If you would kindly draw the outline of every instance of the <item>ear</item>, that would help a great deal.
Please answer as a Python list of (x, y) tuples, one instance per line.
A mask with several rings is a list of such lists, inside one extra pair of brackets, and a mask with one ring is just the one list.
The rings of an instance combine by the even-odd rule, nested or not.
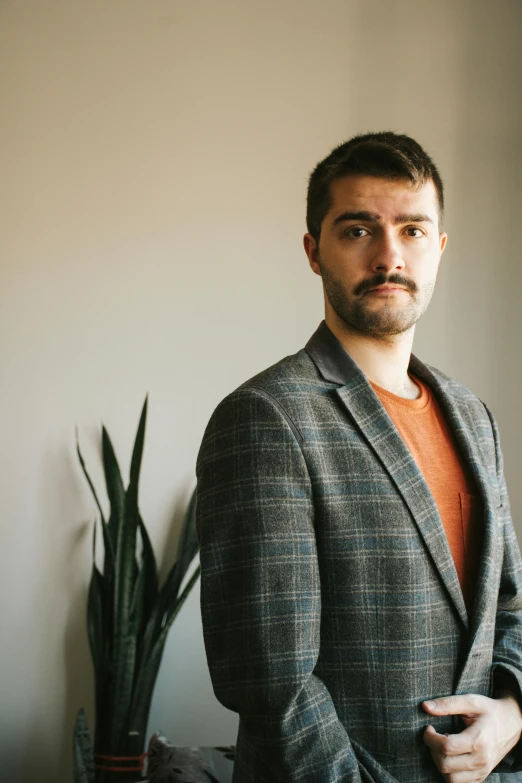
[(439, 237), (440, 246), (440, 250), (441, 256), (445, 249), (448, 237), (447, 233), (443, 232), (442, 232)]
[(316, 241), (310, 233), (306, 233), (303, 238), (303, 243), (306, 255), (307, 255), (311, 269), (318, 275), (321, 276), (321, 273), (319, 261), (319, 250)]

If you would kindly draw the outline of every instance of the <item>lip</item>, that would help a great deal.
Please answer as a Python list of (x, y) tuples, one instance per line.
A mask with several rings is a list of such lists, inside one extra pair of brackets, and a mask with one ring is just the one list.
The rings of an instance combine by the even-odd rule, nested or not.
[(383, 285), (385, 286), (379, 286), (375, 288), (369, 290), (368, 292), (385, 293), (396, 291), (406, 291), (405, 287), (397, 286)]

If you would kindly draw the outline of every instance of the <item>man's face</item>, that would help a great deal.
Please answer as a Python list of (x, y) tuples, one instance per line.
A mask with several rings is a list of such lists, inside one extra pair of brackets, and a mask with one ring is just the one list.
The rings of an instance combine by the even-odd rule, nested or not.
[[(376, 338), (383, 338), (402, 333), (410, 329), (426, 310), (433, 292), (440, 258), (446, 244), (447, 234), (439, 233), (437, 196), (433, 182), (429, 181), (419, 189), (413, 189), (409, 180), (390, 180), (362, 175), (351, 175), (334, 181), (331, 186), (331, 207), (323, 222), (318, 248), (310, 234), (305, 234), (304, 245), (313, 271), (322, 276), (327, 303), (350, 331)], [(383, 284), (400, 286), (391, 290), (374, 290)]]

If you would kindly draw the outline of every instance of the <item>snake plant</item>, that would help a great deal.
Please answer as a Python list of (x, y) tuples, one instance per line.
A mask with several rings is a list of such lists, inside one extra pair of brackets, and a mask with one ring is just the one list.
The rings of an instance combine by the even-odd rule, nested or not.
[[(138, 487), (145, 435), (148, 396), (142, 409), (131, 460), (129, 483), (125, 490), (113, 447), (106, 428), (102, 426), (102, 451), (106, 488), (111, 511), (106, 518), (93, 483), (87, 471), (77, 438), (77, 451), (81, 467), (91, 490), (99, 513), (99, 523), (95, 523), (93, 534), (93, 564), (88, 596), (87, 615), (88, 636), (94, 671), (95, 689), (95, 734), (93, 751), (86, 740), (86, 727), (80, 719), (75, 739), (75, 759), (82, 757), (85, 763), (75, 763), (76, 780), (90, 783), (135, 780), (141, 776), (100, 770), (101, 767), (122, 766), (121, 758), (138, 757), (144, 753), (149, 712), (155, 683), (169, 629), (198, 577), (201, 569), (198, 565), (181, 591), (181, 586), (198, 548), (195, 526), (196, 495), (194, 490), (185, 514), (178, 547), (177, 558), (162, 586), (158, 586), (158, 576), (154, 552), (138, 505)], [(101, 529), (103, 544), (103, 568), (99, 569), (95, 561), (97, 529)], [(98, 771), (93, 773), (92, 754)], [(139, 762), (130, 761), (130, 766), (139, 766)]]

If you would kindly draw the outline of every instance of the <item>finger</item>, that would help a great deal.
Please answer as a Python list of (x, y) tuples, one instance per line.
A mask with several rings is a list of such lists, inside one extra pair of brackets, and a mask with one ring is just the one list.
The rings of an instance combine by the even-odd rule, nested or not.
[(447, 783), (483, 783), (486, 779), (487, 775), (484, 773), (477, 773), (477, 771), (462, 771), (451, 774), (451, 777), (445, 775), (444, 778)]
[(443, 756), (455, 756), (468, 754), (472, 753), (476, 737), (476, 731), (470, 728), (465, 730), (458, 734), (442, 734), (437, 732), (433, 726), (428, 725), (425, 730), (423, 736), (423, 741), (433, 752)]
[(474, 760), (471, 753), (452, 756), (445, 756), (438, 753), (432, 752), (432, 757), (439, 771), (446, 776), (451, 775), (452, 783), (454, 783), (453, 776), (459, 772), (465, 772), (472, 776), (477, 776), (477, 765)]
[(465, 695), (450, 696), (429, 700), (422, 702), (423, 709), (433, 715), (476, 715), (481, 714), (488, 710), (488, 704), (491, 700), (487, 697), (477, 694), (463, 694)]

